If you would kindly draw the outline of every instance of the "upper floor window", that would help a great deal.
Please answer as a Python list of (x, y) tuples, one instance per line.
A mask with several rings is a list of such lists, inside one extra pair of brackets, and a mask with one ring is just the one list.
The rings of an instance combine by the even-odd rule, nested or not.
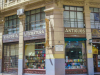
[(4, 33), (4, 34), (8, 34), (17, 33), (19, 32), (19, 19), (17, 15), (13, 15), (13, 16), (6, 17), (5, 20)]
[(64, 27), (71, 27), (80, 28), (84, 28), (84, 23), (83, 10), (84, 10), (83, 7), (79, 7), (69, 6), (64, 6), (64, 15), (63, 13), (64, 19)]
[(100, 8), (90, 8), (91, 12), (90, 15), (91, 27), (91, 28), (100, 29)]
[(26, 11), (25, 13), (26, 15), (25, 28), (26, 31), (31, 30), (38, 29), (45, 28), (45, 16), (44, 9), (46, 8), (42, 7), (44, 8), (35, 9), (30, 11)]

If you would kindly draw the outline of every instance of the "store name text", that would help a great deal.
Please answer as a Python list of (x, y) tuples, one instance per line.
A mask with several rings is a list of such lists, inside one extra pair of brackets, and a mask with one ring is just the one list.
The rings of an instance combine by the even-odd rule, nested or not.
[(65, 31), (67, 33), (84, 33), (85, 35), (85, 29), (70, 29), (66, 28)]
[(6, 39), (12, 39), (20, 37), (19, 36), (19, 34), (14, 34), (10, 35), (3, 35), (3, 38)]
[(38, 31), (30, 31), (24, 32), (24, 36), (26, 37), (27, 36), (32, 36), (42, 34), (46, 33), (45, 32), (44, 30), (40, 30)]

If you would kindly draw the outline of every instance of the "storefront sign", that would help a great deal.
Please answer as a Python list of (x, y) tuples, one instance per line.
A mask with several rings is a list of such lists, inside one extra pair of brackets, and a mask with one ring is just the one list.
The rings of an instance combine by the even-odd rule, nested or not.
[(41, 29), (43, 30), (37, 30), (25, 31), (24, 34), (24, 40), (28, 40), (39, 39), (45, 38), (45, 29)]
[(64, 47), (63, 45), (55, 45), (55, 51), (63, 51)]
[(5, 34), (7, 35), (3, 35), (3, 43), (8, 42), (12, 42), (19, 41), (19, 34)]
[(98, 29), (92, 29), (92, 38), (100, 38), (100, 30)]
[(49, 44), (49, 19), (45, 19), (46, 23), (46, 45), (48, 48)]
[(85, 34), (85, 29), (79, 28), (75, 29), (77, 28), (65, 28), (65, 32), (66, 34), (70, 33), (68, 34), (72, 33), (81, 34)]
[(92, 46), (93, 55), (94, 54), (98, 54), (98, 49), (96, 47)]
[(86, 36), (86, 32), (85, 28), (65, 28), (64, 33), (65, 31), (65, 37), (85, 37)]

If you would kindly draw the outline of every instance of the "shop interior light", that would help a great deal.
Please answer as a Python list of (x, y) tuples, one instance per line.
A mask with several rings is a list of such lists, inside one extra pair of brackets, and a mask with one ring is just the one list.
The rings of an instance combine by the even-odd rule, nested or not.
[(73, 52), (72, 50), (71, 52)]

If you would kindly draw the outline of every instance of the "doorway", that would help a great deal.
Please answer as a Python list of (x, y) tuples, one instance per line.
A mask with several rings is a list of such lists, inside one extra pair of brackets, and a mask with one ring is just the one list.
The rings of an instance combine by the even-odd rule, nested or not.
[(94, 48), (98, 50), (98, 53), (96, 54), (93, 53), (93, 57), (94, 67), (94, 72), (100, 72), (100, 43), (93, 43), (93, 47), (96, 47)]

